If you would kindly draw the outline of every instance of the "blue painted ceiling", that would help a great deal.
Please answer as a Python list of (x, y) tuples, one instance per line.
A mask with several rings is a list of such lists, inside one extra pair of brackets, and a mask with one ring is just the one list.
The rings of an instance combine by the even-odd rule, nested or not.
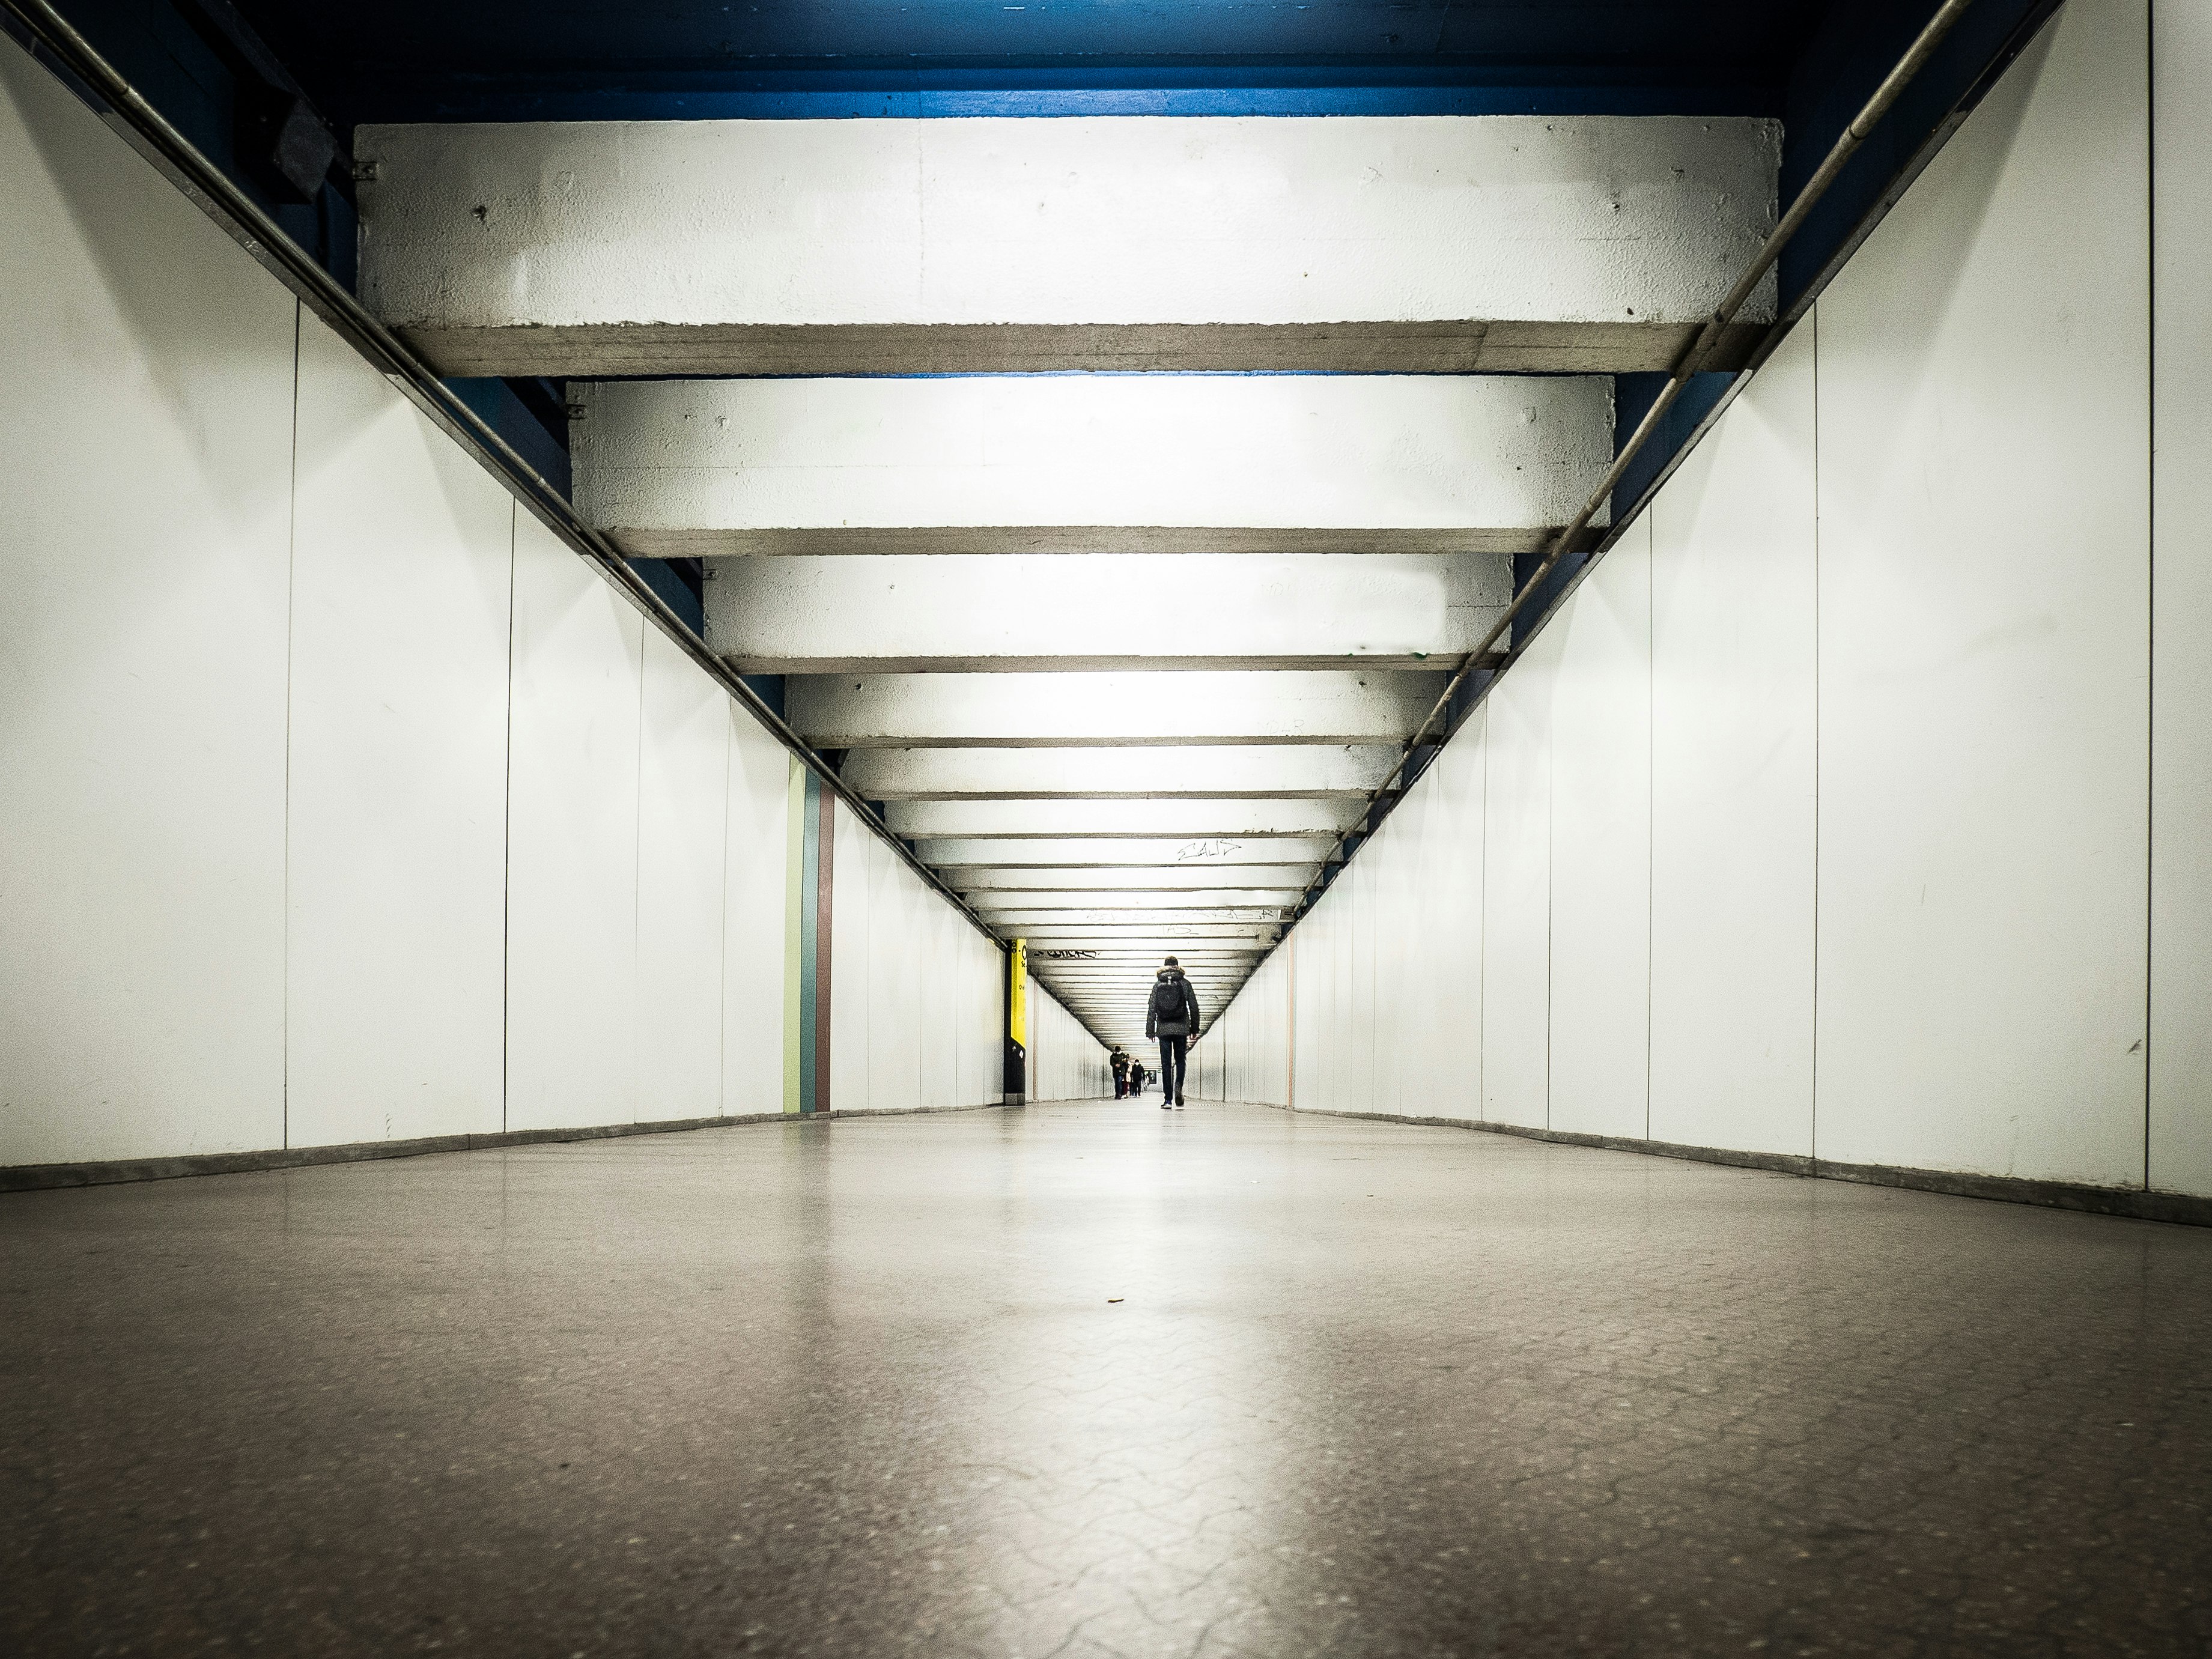
[(878, 0), (804, 4), (686, 0), (623, 4), (611, 0), (392, 0), (342, 6), (325, 0), (238, 0), (240, 11), (341, 125), (371, 119), (606, 118), (702, 115), (1164, 112), (1781, 112), (1788, 76), (1832, 6), (1824, 0)]

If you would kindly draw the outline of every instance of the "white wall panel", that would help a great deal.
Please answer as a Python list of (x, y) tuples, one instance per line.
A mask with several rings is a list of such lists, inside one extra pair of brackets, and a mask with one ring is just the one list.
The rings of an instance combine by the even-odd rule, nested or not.
[(2212, 174), (2212, 9), (2197, 0), (2153, 0), (2152, 95), (2154, 103), (2154, 562), (2152, 905), (2149, 1184), (2160, 1189), (2212, 1195), (2212, 208), (2203, 181)]
[(2118, 1184), (2142, 1179), (2147, 910), (2148, 431), (2145, 32), (2142, 0), (2075, 0), (2024, 54), (1827, 291), (1820, 304), (1820, 764), (1817, 1149), (1823, 1158)]
[(711, 1116), (723, 1113), (725, 902), (730, 754), (728, 694), (655, 628), (644, 629), (638, 800), (637, 1118), (648, 1122)]
[(1326, 949), (1330, 897), (1326, 893), (1294, 928), (1283, 949), (1295, 953), (1290, 994), (1293, 1040), (1289, 1097), (1285, 1103), (1304, 1110), (1325, 1107), (1322, 1054), (1331, 1002)]
[(1340, 987), (1347, 1004), (1342, 1015), (1343, 1066), (1339, 1068), (1337, 1095), (1338, 1109), (1364, 1112), (1389, 1109), (1379, 1099), (1376, 1077), (1378, 1055), (1376, 963), (1379, 880), (1390, 849), (1378, 845), (1378, 857), (1358, 860), (1340, 882), (1346, 900), (1346, 927), (1340, 950)]
[(1278, 951), (1269, 964), (1263, 1041), (1268, 1045), (1262, 1060), (1261, 1100), (1285, 1106), (1291, 1101), (1294, 1085), (1292, 1042), (1295, 1012), (1292, 1003), (1295, 948)]
[(1358, 928), (1361, 882), (1348, 871), (1334, 885), (1328, 957), (1332, 985), (1332, 1032), (1325, 1053), (1328, 1098), (1331, 1110), (1358, 1109), (1368, 1080), (1357, 1036), (1365, 1019), (1363, 1003), (1372, 995), (1357, 975)]
[(1370, 989), (1372, 1036), (1368, 1073), (1372, 1080), (1368, 1110), (1397, 1115), (1403, 1111), (1403, 1079), (1409, 1033), (1406, 1015), (1406, 981), (1419, 963), (1425, 971), (1422, 932), (1416, 921), (1418, 902), (1410, 889), (1417, 875), (1415, 820), (1408, 815), (1401, 823), (1395, 812), (1376, 838), (1382, 855), (1376, 860), (1369, 894), (1372, 905), (1361, 968)]
[(989, 1105), (1001, 1098), (1003, 957), (994, 945), (967, 923), (841, 803), (836, 815), (831, 1030), (831, 1095), (835, 1109), (911, 1110), (924, 1107)]
[(959, 1057), (961, 1101), (963, 1104), (994, 1103), (1003, 1099), (1006, 957), (993, 943), (963, 923), (960, 928), (963, 989)]
[(841, 800), (834, 811), (832, 927), (832, 984), (830, 999), (831, 1103), (833, 1109), (866, 1109), (872, 1107), (870, 1070), (872, 1058), (871, 1024), (876, 977), (871, 969), (871, 956), (877, 945), (876, 886), (870, 850), (874, 840)]
[(9, 39), (0, 44), (0, 1163), (21, 1164), (234, 1151), (283, 1145), (287, 546), (295, 306), (248, 258)]
[(870, 868), (871, 910), (869, 1103), (879, 1109), (908, 1110), (922, 1105), (921, 1082), (921, 1025), (924, 940), (921, 907), (927, 889), (881, 840), (872, 835), (866, 840)]
[(1220, 1015), (1206, 1042), (1221, 1046), (1220, 1094), (1207, 1097), (1236, 1103), (1246, 1097), (1242, 1091), (1249, 1080), (1252, 1061), (1249, 1034), (1254, 997), (1265, 969), (1264, 965), (1246, 981)]
[(1546, 1127), (1548, 1109), (1551, 866), (1550, 706), (1563, 630), (1554, 628), (1541, 633), (1486, 697), (1482, 1060), (1483, 1118), (1529, 1127)]
[(507, 1059), (509, 1129), (634, 1121), (636, 1099), (636, 1036), (639, 742), (643, 618), (605, 580), (526, 513), (516, 514), (508, 869)]
[(732, 1116), (780, 1113), (783, 1109), (783, 1006), (790, 753), (735, 703), (727, 703), (725, 713), (727, 778), (723, 949), (722, 1110)]
[(1433, 918), (1418, 886), (1425, 873), (1424, 850), (1430, 822), (1427, 804), (1433, 793), (1433, 781), (1425, 778), (1416, 783), (1376, 838), (1388, 854), (1377, 861), (1375, 885), (1376, 912), (1373, 964), (1376, 1029), (1375, 1110), (1397, 1115), (1424, 1109), (1410, 1098), (1412, 1080), (1422, 1073), (1427, 1032), (1418, 1024), (1413, 1006), (1431, 970), (1429, 957)]
[(1549, 1127), (1579, 1133), (1641, 1138), (1647, 1133), (1650, 941), (1650, 562), (1648, 514), (1638, 520), (1577, 587), (1548, 630), (1560, 634), (1551, 731), (1551, 940)]
[(1487, 705), (1477, 709), (1435, 763), (1424, 781), (1431, 791), (1424, 827), (1423, 858), (1417, 892), (1427, 924), (1425, 960), (1408, 1002), (1419, 1030), (1423, 1068), (1417, 1103), (1409, 1100), (1407, 1112), (1418, 1115), (1474, 1119), (1483, 1114), (1483, 950)]
[(920, 913), (924, 966), (920, 982), (920, 1073), (921, 1105), (933, 1109), (959, 1104), (957, 1085), (957, 940), (954, 930), (967, 931), (957, 914), (933, 894), (928, 894)]
[(500, 1130), (503, 1116), (508, 670), (514, 507), (513, 498), (345, 343), (311, 315), (300, 328), (290, 663), (287, 945), (289, 1145), (311, 1146)]
[(1066, 1097), (1054, 1090), (1060, 1036), (1056, 1017), (1060, 1011), (1044, 987), (1031, 980), (1027, 994), (1027, 1039), (1025, 1046), (1025, 1090), (1027, 1100), (1035, 1102)]
[[(1112, 1095), (1106, 1050), (1052, 994), (1032, 981), (1030, 992), (1030, 1098), (1033, 1101), (1090, 1100)], [(1194, 1049), (1186, 1095), (1189, 1099), (1206, 1097), (1200, 1085), (1199, 1051)]]
[(1802, 322), (1666, 485), (1653, 507), (1651, 1138), (1663, 1142), (1808, 1155), (1813, 1151), (1814, 885), (1817, 746), (1817, 546), (1814, 474), (1815, 325)]
[(937, 914), (945, 907), (927, 884), (887, 847), (884, 851), (897, 878), (907, 939), (903, 1023), (908, 1046), (908, 1087), (916, 1107), (932, 1103), (927, 1079), (928, 1038), (926, 1028), (928, 981), (939, 972), (943, 935)]
[(1425, 884), (1433, 875), (1427, 851), (1437, 833), (1437, 781), (1432, 771), (1414, 786), (1372, 842), (1374, 919), (1371, 939), (1375, 1036), (1372, 1109), (1392, 1115), (1433, 1115), (1427, 1087), (1434, 1070), (1436, 1033), (1429, 1023), (1437, 999), (1435, 955), (1449, 929), (1449, 919), (1441, 914)]
[(1334, 1062), (1339, 1048), (1337, 986), (1334, 966), (1334, 943), (1341, 906), (1333, 887), (1299, 925), (1300, 972), (1298, 981), (1297, 1104), (1310, 1109), (1331, 1109)]
[(1340, 981), (1339, 969), (1349, 888), (1339, 878), (1299, 924), (1297, 1105), (1307, 1109), (1338, 1110), (1335, 1081), (1342, 1057), (1344, 1022), (1349, 1019)]

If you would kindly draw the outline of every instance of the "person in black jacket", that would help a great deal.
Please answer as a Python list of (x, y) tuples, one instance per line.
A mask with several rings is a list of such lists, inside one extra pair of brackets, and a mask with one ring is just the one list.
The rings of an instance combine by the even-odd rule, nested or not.
[(1118, 1100), (1126, 1097), (1128, 1091), (1130, 1061), (1125, 1052), (1118, 1047), (1112, 1051), (1109, 1060), (1115, 1087), (1115, 1098)]
[(1200, 1014), (1194, 992), (1175, 957), (1169, 956), (1158, 973), (1147, 1002), (1147, 1036), (1158, 1038), (1161, 1054), (1162, 1109), (1182, 1108), (1188, 1043), (1197, 1034)]

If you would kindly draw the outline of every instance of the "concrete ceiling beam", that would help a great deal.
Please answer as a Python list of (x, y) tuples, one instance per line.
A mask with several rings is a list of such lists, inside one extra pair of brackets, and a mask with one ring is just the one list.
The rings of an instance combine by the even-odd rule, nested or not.
[[(1097, 1010), (1143, 1019), (1146, 996), (1156, 979), (1150, 974), (1117, 984), (1049, 986), (1054, 995), (1073, 1008), (1086, 1011)], [(1218, 1011), (1241, 979), (1225, 978), (1205, 981), (1192, 979), (1191, 983), (1199, 994), (1202, 1009)]]
[[(1066, 999), (1071, 1010), (1090, 1023), (1127, 1031), (1127, 1040), (1142, 1036), (1148, 987), (1132, 986), (1120, 994), (1085, 999), (1077, 995)], [(1202, 1014), (1217, 1013), (1234, 997), (1235, 988), (1224, 986), (1197, 988)]]
[(895, 835), (908, 840), (962, 836), (1022, 838), (1187, 836), (1247, 838), (1333, 835), (1347, 827), (1358, 815), (1358, 803), (1345, 800), (1238, 799), (1223, 800), (1189, 799), (1087, 801), (981, 800), (891, 802), (885, 808), (885, 823)]
[[(1085, 368), (1623, 372), (1662, 369), (1723, 296), (1773, 221), (1780, 125), (1747, 117), (1458, 117), (959, 118), (359, 125), (362, 297), (447, 374), (526, 376), (970, 373)], [(1770, 289), (1745, 320), (1771, 316)]]
[(1186, 868), (1153, 866), (1094, 870), (964, 866), (946, 872), (948, 884), (969, 897), (985, 902), (1000, 895), (1042, 898), (1048, 896), (1118, 893), (1169, 896), (1194, 890), (1221, 892), (1302, 890), (1314, 873), (1314, 864)]
[[(1206, 967), (1212, 970), (1237, 974), (1248, 973), (1259, 953), (1258, 947), (1246, 948), (1241, 955), (1206, 954), (1194, 945), (1176, 951), (1185, 968)], [(1042, 963), (1037, 971), (1102, 963), (1106, 969), (1124, 969), (1149, 975), (1156, 972), (1161, 962), (1160, 956), (1130, 952), (1122, 957), (1098, 958), (1097, 963), (1082, 960)]]
[(1382, 786), (1398, 752), (1389, 746), (1199, 746), (1147, 749), (1139, 755), (1116, 747), (1045, 750), (860, 750), (850, 755), (841, 772), (844, 781), (867, 799), (1081, 799), (1262, 796), (1279, 799), (1363, 797)]
[(1304, 890), (1298, 885), (1272, 889), (1187, 890), (1179, 891), (1143, 892), (1116, 889), (1006, 892), (985, 890), (968, 894), (970, 907), (984, 915), (1053, 914), (1071, 910), (1134, 915), (1171, 910), (1238, 907), (1268, 909), (1276, 914), (1295, 904)]
[(1148, 866), (1211, 874), (1248, 866), (1304, 864), (1310, 872), (1331, 849), (1333, 836), (1257, 838), (1061, 839), (924, 838), (918, 844), (916, 855), (955, 884), (964, 871), (1137, 869)]
[[(1123, 987), (1149, 984), (1156, 976), (1156, 968), (1133, 964), (1126, 971), (1104, 971), (1090, 974), (1056, 973), (1048, 976), (1039, 974), (1041, 981), (1048, 978), (1052, 987), (1068, 987), (1071, 992), (1119, 989)], [(1246, 975), (1243, 964), (1209, 971), (1193, 964), (1184, 964), (1186, 975), (1199, 987), (1238, 983)]]
[(787, 719), (818, 748), (1183, 746), (1194, 744), (1376, 744), (1401, 743), (1430, 712), (1448, 676), (1405, 670), (1064, 674), (903, 674), (793, 676), (787, 686)]
[(1093, 929), (1104, 938), (1116, 932), (1158, 927), (1218, 923), (1262, 926), (1281, 922), (1285, 918), (1280, 907), (1246, 906), (1186, 907), (1148, 911), (1103, 909), (1045, 909), (993, 912), (986, 916), (987, 924), (1002, 933), (1018, 933), (1029, 927)]
[[(1093, 986), (1054, 981), (1048, 987), (1055, 996), (1072, 1009), (1103, 1011), (1126, 1017), (1133, 1015), (1141, 1019), (1148, 991), (1154, 981), (1149, 975), (1141, 979), (1132, 978), (1124, 982)], [(1190, 982), (1198, 993), (1202, 1008), (1210, 1006), (1218, 1009), (1243, 981), (1240, 977), (1229, 976), (1214, 979), (1191, 978)]]
[[(1612, 380), (1602, 377), (1170, 375), (625, 381), (572, 384), (570, 434), (578, 510), (631, 555), (665, 557), (750, 554), (1050, 556), (1065, 553), (1509, 553), (1532, 551), (1579, 508), (1612, 459)], [(986, 605), (1002, 608), (1019, 592), (1012, 574), (977, 570), (969, 580), (991, 586)]]
[(1016, 928), (1000, 927), (994, 930), (1004, 939), (1023, 938), (1048, 948), (1084, 948), (1108, 943), (1136, 951), (1153, 951), (1161, 955), (1179, 953), (1182, 946), (1202, 942), (1221, 943), (1241, 940), (1271, 945), (1280, 930), (1279, 925), (1254, 923), (1158, 923), (1149, 927), (1115, 928), (1055, 923), (1039, 923)]
[[(1081, 946), (1043, 945), (1032, 954), (1045, 965), (1127, 965), (1146, 961), (1156, 969), (1163, 959), (1144, 942), (1129, 943), (1104, 940)], [(1180, 947), (1169, 947), (1184, 963), (1216, 963), (1249, 958), (1259, 949), (1239, 941), (1188, 941)]]
[(1185, 670), (1425, 669), (1475, 650), (1511, 599), (1511, 562), (1502, 555), (1346, 556), (1327, 555), (1140, 555), (810, 557), (720, 561), (705, 588), (708, 644), (742, 674)]

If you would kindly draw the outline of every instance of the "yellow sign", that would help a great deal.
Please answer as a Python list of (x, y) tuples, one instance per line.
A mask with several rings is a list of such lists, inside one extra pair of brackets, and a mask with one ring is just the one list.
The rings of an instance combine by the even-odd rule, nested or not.
[(1026, 1050), (1026, 940), (1017, 939), (1012, 944), (1009, 958), (1009, 1037), (1016, 1043)]

